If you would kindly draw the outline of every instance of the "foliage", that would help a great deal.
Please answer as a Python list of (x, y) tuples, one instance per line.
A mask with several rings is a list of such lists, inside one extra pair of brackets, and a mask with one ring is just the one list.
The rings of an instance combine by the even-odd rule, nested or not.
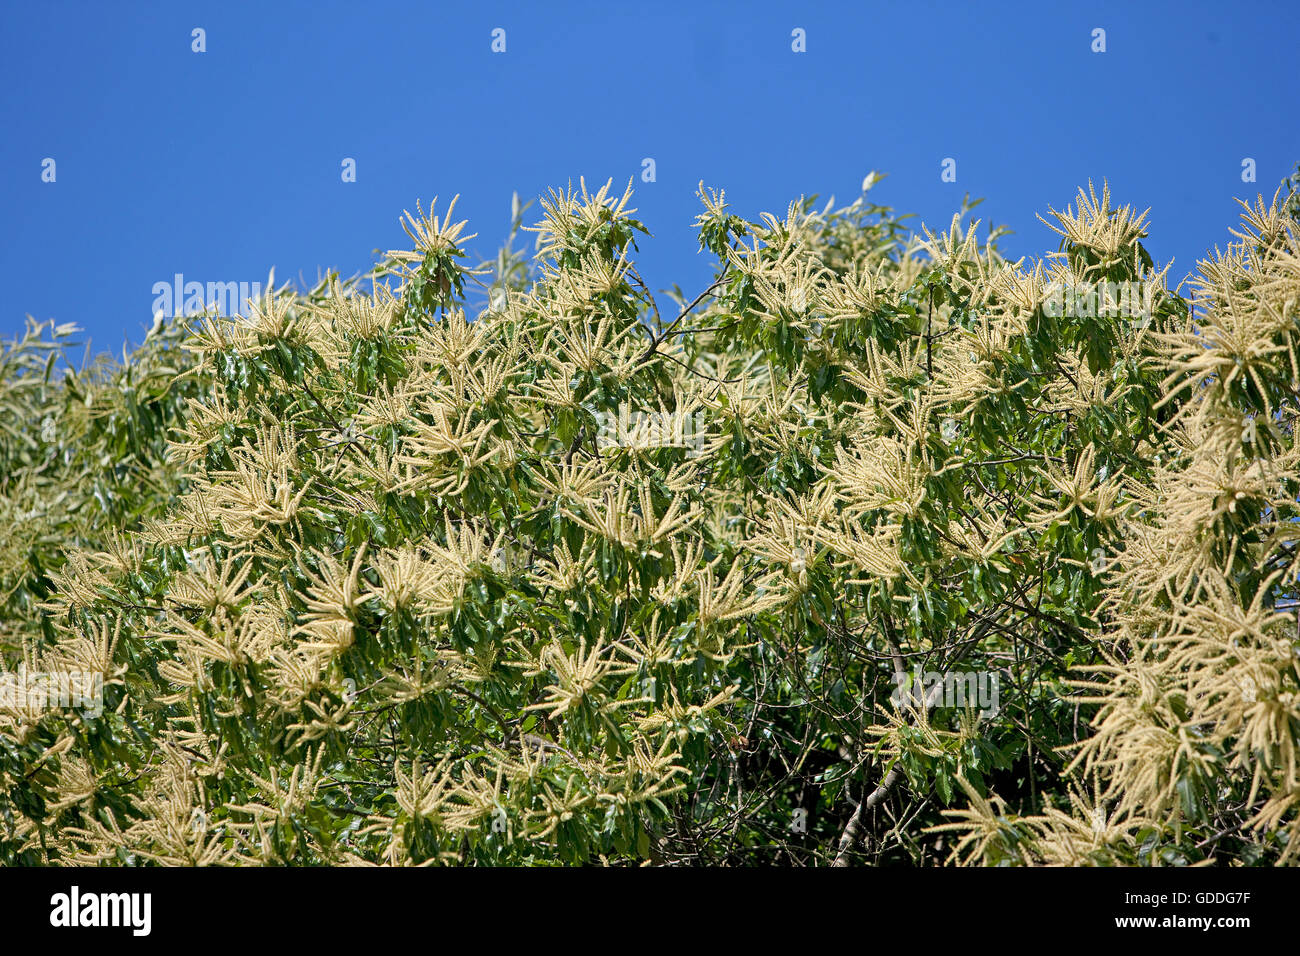
[[(370, 289), (332, 277), (307, 294), (271, 287), (245, 317), (159, 325), (125, 361), (55, 376), (70, 330), (37, 325), (3, 351), (0, 504), (12, 533), (0, 548), (4, 663), (32, 672), (99, 671), (105, 679), (102, 713), (28, 701), (0, 705), (0, 859), (7, 863), (784, 863), (1140, 864), (1295, 861), (1300, 703), (1293, 611), (1300, 473), (1292, 428), (1300, 384), (1294, 331), (1300, 264), (1295, 218), (1280, 199), (1248, 209), (1238, 245), (1202, 264), (1187, 296), (1170, 289), (1144, 247), (1146, 219), (1091, 188), (1050, 221), (1062, 244), (1041, 261), (1008, 263), (962, 208), (945, 234), (911, 234), (902, 218), (864, 195), (846, 208), (805, 200), (749, 223), (702, 186), (699, 243), (718, 263), (710, 286), (666, 317), (631, 258), (647, 234), (624, 195), (581, 187), (544, 198), (532, 267), (512, 247), (526, 207), (513, 202), (511, 238), (495, 261), (467, 269), (464, 224), (418, 210), (404, 222), (416, 248), (386, 253)], [(930, 672), (995, 680), (996, 700), (956, 700), (899, 676)], [(702, 425), (680, 441), (625, 427), (633, 419)]]

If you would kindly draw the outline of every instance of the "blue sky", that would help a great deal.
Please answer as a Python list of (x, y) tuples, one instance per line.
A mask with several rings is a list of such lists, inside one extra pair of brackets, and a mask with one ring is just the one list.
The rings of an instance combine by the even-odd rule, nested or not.
[[(1071, 202), (1078, 186), (1108, 178), (1116, 199), (1151, 208), (1151, 252), (1179, 280), (1237, 221), (1234, 197), (1270, 196), (1300, 156), (1295, 42), (1300, 3), (1080, 3), (617, 3), (165, 2), (5, 2), (0, 10), (0, 337), (21, 331), (27, 314), (82, 325), (98, 350), (141, 339), (152, 319), (153, 285), (181, 273), (189, 281), (262, 282), (273, 265), (280, 280), (368, 269), (375, 249), (407, 247), (398, 220), (403, 208), (460, 193), (457, 212), (479, 236), (470, 248), (487, 258), (505, 234), (512, 190), (527, 198), (585, 175), (588, 185), (637, 176), (635, 206), (653, 234), (637, 258), (652, 289), (678, 283), (692, 297), (711, 275), (691, 231), (697, 182), (725, 188), (735, 211), (752, 218), (812, 192), (850, 202), (872, 168), (890, 173), (871, 197), (943, 229), (966, 192), (986, 198), (977, 213), (1016, 230), (1003, 246), (1015, 256), (1055, 250), (1055, 237), (1034, 216)], [(356, 159), (357, 182), (340, 181), (343, 158)], [(941, 182), (941, 162), (957, 161), (957, 183)], [(506, 53), (491, 52), (494, 28), (506, 30)], [(206, 30), (206, 53), (190, 50), (195, 27)], [(656, 160), (656, 182), (639, 181), (646, 157)], [(791, 51), (793, 29), (806, 30), (806, 53)], [(1257, 183), (1240, 179), (1246, 157), (1256, 160)], [(1091, 52), (1095, 28), (1106, 30), (1106, 53)], [(56, 161), (56, 182), (42, 182), (42, 160)]]

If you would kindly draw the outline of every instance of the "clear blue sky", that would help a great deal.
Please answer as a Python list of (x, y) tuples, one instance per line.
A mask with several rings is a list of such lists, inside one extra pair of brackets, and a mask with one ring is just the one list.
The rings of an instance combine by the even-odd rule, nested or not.
[[(406, 247), (397, 218), (418, 199), (459, 195), (479, 252), (488, 257), (505, 233), (512, 189), (529, 198), (584, 174), (589, 184), (638, 176), (635, 205), (656, 238), (643, 243), (639, 262), (653, 289), (678, 283), (692, 295), (710, 275), (690, 229), (698, 180), (723, 188), (739, 214), (777, 213), (804, 192), (851, 201), (871, 168), (890, 173), (871, 196), (942, 229), (966, 192), (987, 198), (977, 213), (1017, 230), (1005, 246), (1015, 256), (1055, 249), (1054, 237), (1034, 216), (1072, 201), (1077, 186), (1107, 178), (1117, 199), (1151, 207), (1151, 252), (1180, 279), (1237, 221), (1233, 197), (1272, 193), (1300, 155), (1297, 50), (1300, 5), (1294, 2), (878, 3), (356, 2), (89, 2), (0, 0), (0, 336), (20, 331), (26, 314), (82, 325), (100, 350), (143, 338), (158, 281), (264, 281), (271, 266), (282, 281), (333, 267), (349, 275), (373, 264), (372, 249)], [(357, 160), (357, 183), (340, 181), (343, 157)], [(940, 163), (957, 159), (957, 183), (941, 183)], [(506, 53), (491, 52), (491, 30), (506, 29)], [(205, 29), (207, 53), (190, 52), (194, 27)], [(657, 182), (639, 182), (645, 157), (656, 160)], [(1257, 183), (1240, 180), (1245, 157), (1257, 161)], [(40, 181), (45, 157), (56, 159), (57, 182)], [(794, 28), (806, 30), (807, 53), (791, 52)], [(1093, 28), (1105, 28), (1107, 51), (1091, 52)]]

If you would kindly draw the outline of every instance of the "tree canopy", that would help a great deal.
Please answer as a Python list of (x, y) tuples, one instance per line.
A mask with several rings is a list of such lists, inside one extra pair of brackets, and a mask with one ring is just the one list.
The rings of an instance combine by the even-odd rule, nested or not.
[[(66, 367), (75, 329), (39, 322), (0, 350), (0, 644), (10, 694), (0, 697), (0, 861), (9, 864), (967, 864), (971, 865), (1289, 863), (1300, 853), (1300, 639), (1297, 635), (1300, 229), (1288, 194), (1245, 206), (1235, 240), (1173, 289), (1144, 246), (1148, 218), (1091, 186), (1046, 219), (1061, 241), (1043, 258), (1009, 262), (966, 204), (939, 235), (862, 196), (847, 207), (802, 200), (755, 223), (730, 213), (722, 193), (700, 186), (699, 244), (717, 263), (707, 288), (652, 293), (634, 263), (649, 235), (624, 194), (583, 185), (544, 197), (536, 224), (516, 198), (509, 237), (496, 259), (471, 267), (464, 221), (419, 207), (403, 221), (414, 249), (389, 251), (365, 281), (331, 276), (305, 293), (272, 284), (245, 316), (163, 320), (121, 361)], [(102, 700), (79, 708), (56, 699), (51, 674), (100, 674)], [(515, 250), (520, 231), (535, 234), (535, 257)]]

